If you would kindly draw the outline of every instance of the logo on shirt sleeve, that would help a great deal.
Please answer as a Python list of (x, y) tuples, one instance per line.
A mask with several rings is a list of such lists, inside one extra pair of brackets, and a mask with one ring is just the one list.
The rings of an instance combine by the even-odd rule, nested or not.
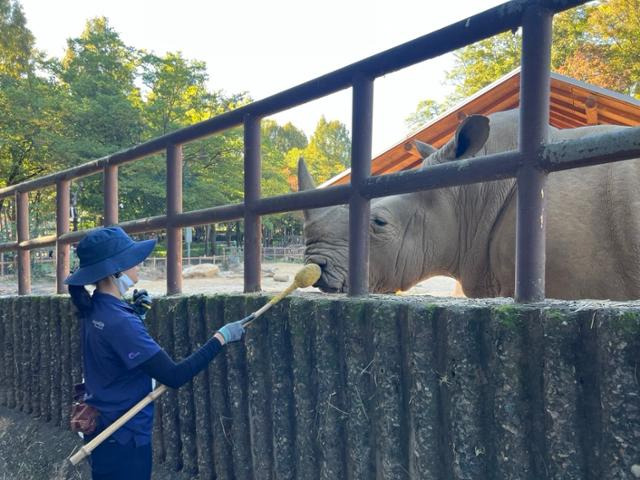
[(92, 320), (93, 326), (98, 329), (101, 330), (103, 330), (104, 326), (104, 323), (100, 321), (94, 320)]
[(128, 358), (131, 360), (135, 359), (136, 357), (140, 355), (140, 352), (131, 352), (128, 354)]

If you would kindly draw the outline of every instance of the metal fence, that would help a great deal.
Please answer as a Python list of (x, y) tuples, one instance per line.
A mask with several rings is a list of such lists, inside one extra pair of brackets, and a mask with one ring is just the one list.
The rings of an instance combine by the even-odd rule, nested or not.
[[(220, 254), (205, 256), (183, 257), (182, 262), (183, 268), (195, 265), (206, 264), (212, 264), (221, 265), (226, 268), (230, 268), (243, 262), (244, 256), (244, 248), (232, 247), (223, 248)], [(261, 263), (267, 263), (279, 262), (288, 263), (302, 263), (304, 259), (304, 246), (292, 246), (288, 247), (261, 247)], [(167, 257), (148, 257), (143, 263), (144, 266), (156, 270), (161, 270), (166, 271), (167, 261)]]
[[(226, 268), (230, 268), (242, 262), (244, 257), (243, 247), (223, 247), (219, 254), (207, 256), (183, 256), (182, 263), (183, 268), (195, 265), (206, 264), (212, 264), (221, 265)], [(261, 247), (261, 259), (263, 263), (273, 263), (277, 262), (288, 263), (302, 263), (304, 258), (304, 245), (299, 245), (283, 247)], [(47, 272), (54, 272), (56, 265), (56, 257), (41, 256), (36, 258), (31, 258), (32, 274), (34, 267)], [(14, 277), (17, 272), (17, 259), (8, 259), (0, 252), (0, 277)], [(167, 258), (159, 256), (146, 257), (142, 266), (155, 270), (166, 271)]]
[[(167, 269), (167, 294), (180, 293), (182, 288), (182, 227), (244, 219), (244, 291), (260, 291), (261, 215), (343, 204), (349, 204), (349, 296), (364, 295), (368, 293), (370, 200), (375, 197), (516, 177), (518, 195), (516, 253), (516, 301), (524, 302), (544, 300), (545, 250), (544, 200), (540, 193), (544, 188), (547, 174), (554, 171), (640, 157), (640, 128), (558, 144), (546, 144), (549, 109), (549, 77), (552, 19), (555, 13), (583, 4), (587, 0), (513, 0), (436, 31), (254, 103), (106, 157), (53, 174), (0, 189), (0, 198), (15, 196), (17, 212), (17, 240), (0, 244), (0, 251), (14, 250), (18, 252), (18, 288), (20, 295), (30, 292), (30, 249), (56, 244), (57, 252), (57, 292), (65, 292), (63, 281), (69, 270), (69, 245), (80, 240), (87, 231), (69, 232), (69, 192), (71, 180), (99, 172), (104, 175), (104, 224), (111, 225), (118, 223), (118, 166), (164, 150), (167, 164), (167, 214), (118, 224), (132, 234), (166, 229), (168, 242)], [(522, 59), (519, 150), (472, 158), (461, 171), (454, 162), (421, 169), (374, 177), (370, 176), (374, 79), (378, 77), (449, 52), (506, 31), (513, 31), (522, 26)], [(350, 184), (261, 199), (260, 123), (262, 118), (347, 88), (352, 88), (352, 167)], [(188, 212), (182, 212), (182, 144), (239, 126), (244, 126), (244, 202)], [(57, 187), (57, 227), (55, 235), (30, 239), (28, 228), (28, 193), (52, 185)]]

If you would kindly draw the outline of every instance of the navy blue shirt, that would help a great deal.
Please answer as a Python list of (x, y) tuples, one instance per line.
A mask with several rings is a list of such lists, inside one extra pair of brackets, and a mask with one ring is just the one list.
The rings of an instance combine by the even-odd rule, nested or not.
[[(87, 394), (86, 401), (100, 412), (99, 428), (102, 429), (111, 424), (150, 392), (152, 388), (151, 377), (138, 368), (144, 362), (160, 351), (161, 347), (151, 338), (146, 328), (129, 304), (109, 294), (102, 293), (96, 290), (93, 295), (92, 308), (84, 317), (83, 359), (86, 390)], [(126, 444), (133, 438), (137, 446), (150, 443), (153, 421), (153, 403), (150, 403), (112, 435), (120, 444)]]

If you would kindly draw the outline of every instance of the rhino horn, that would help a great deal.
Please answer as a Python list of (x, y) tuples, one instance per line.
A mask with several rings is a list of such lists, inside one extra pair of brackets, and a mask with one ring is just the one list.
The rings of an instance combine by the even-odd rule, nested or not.
[(432, 146), (431, 145), (424, 142), (422, 142), (418, 140), (414, 140), (414, 144), (417, 150), (423, 159), (427, 158), (428, 157), (433, 153), (437, 151), (437, 149)]
[[(315, 184), (309, 172), (304, 160), (301, 156), (298, 161), (298, 190), (301, 191), (311, 190), (315, 189)], [(305, 221), (309, 221), (312, 217), (317, 215), (322, 209), (307, 209), (303, 211)]]
[(301, 156), (298, 161), (298, 190), (302, 191), (315, 189), (315, 185), (304, 160)]

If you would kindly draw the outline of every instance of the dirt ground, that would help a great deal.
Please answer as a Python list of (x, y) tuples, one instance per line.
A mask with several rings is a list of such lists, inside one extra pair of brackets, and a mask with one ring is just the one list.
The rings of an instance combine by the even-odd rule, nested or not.
[[(77, 435), (36, 419), (26, 414), (6, 408), (0, 406), (0, 480), (89, 480), (91, 477), (89, 463), (85, 460), (75, 467), (67, 460), (82, 444), (82, 440)], [(171, 472), (158, 465), (153, 466), (152, 480), (188, 480), (191, 476), (176, 472)]]
[[(218, 276), (211, 278), (183, 279), (183, 290), (185, 294), (223, 293), (242, 292), (243, 288), (243, 274), (241, 270), (235, 271), (221, 271)], [(266, 292), (278, 292), (287, 287), (297, 271), (301, 268), (301, 264), (289, 263), (263, 263), (262, 289)], [(418, 284), (404, 294), (415, 295), (454, 296), (455, 280), (445, 277), (435, 277)], [(160, 296), (166, 294), (166, 283), (163, 271), (145, 270), (141, 272), (141, 279), (136, 288), (146, 289), (154, 296)], [(47, 281), (32, 281), (32, 294), (55, 294), (55, 278)], [(17, 295), (17, 280), (13, 277), (6, 277), (0, 280), (0, 295)], [(269, 273), (275, 273), (281, 275), (288, 275), (290, 281), (277, 283)], [(319, 291), (311, 287), (303, 291)]]

